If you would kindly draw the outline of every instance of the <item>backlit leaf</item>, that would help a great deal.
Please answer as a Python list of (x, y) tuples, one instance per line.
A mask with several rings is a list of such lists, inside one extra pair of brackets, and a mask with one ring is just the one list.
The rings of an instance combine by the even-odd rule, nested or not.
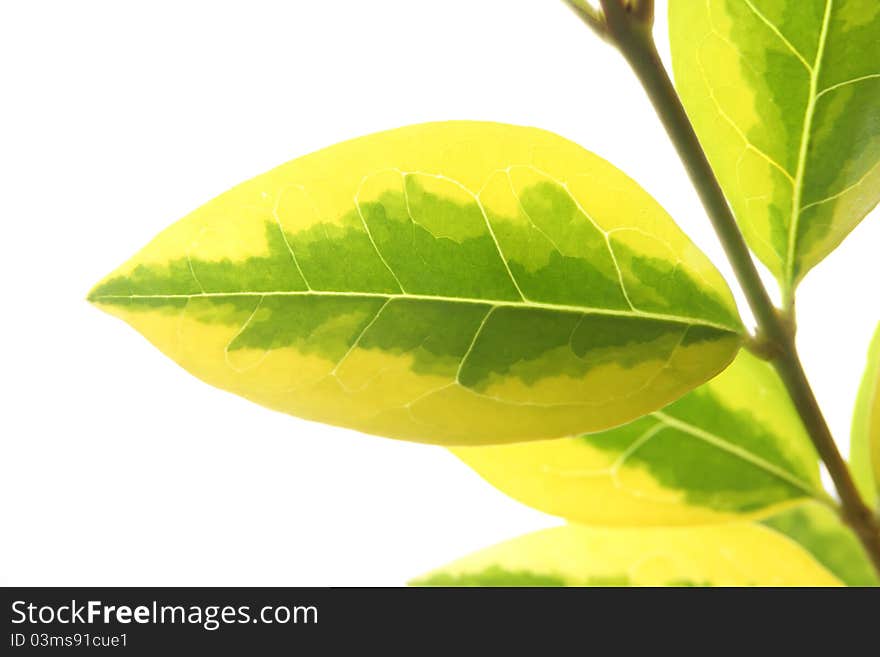
[(535, 532), (474, 553), (415, 580), (413, 585), (460, 586), (840, 586), (841, 582), (799, 545), (773, 530), (757, 524), (732, 523), (724, 525), (686, 528), (658, 528), (598, 529), (569, 525)]
[(799, 544), (834, 575), (849, 586), (879, 586), (880, 582), (868, 556), (855, 534), (843, 524), (837, 514), (828, 507), (814, 502), (807, 502), (763, 520), (762, 524), (775, 530), (795, 541)]
[(738, 350), (740, 324), (732, 298), (722, 277), (651, 197), (617, 169), (571, 142), (537, 129), (473, 122), (453, 122), (414, 126), (357, 139), (298, 159), (232, 189), (172, 226), (92, 290), (89, 300), (131, 324), (170, 357), (201, 379), (266, 406), (298, 416), (391, 437), (447, 444), (468, 444), (551, 438), (617, 425), (663, 406), (722, 370)]
[(851, 435), (851, 465), (853, 473), (862, 493), (869, 501), (876, 505), (880, 496), (880, 324), (878, 324), (868, 354), (866, 367), (858, 394), (854, 412)]
[(643, 526), (666, 526), (725, 522), (768, 513), (807, 498), (828, 499), (820, 484), (817, 455), (783, 386), (771, 366), (745, 351), (720, 375), (665, 408), (619, 428), (574, 438), (507, 445), (453, 448), (453, 452), (496, 487), (520, 501), (548, 513), (590, 525)]
[(789, 291), (861, 221), (880, 199), (880, 4), (875, 0), (670, 0), (670, 36), (676, 86), (752, 249)]

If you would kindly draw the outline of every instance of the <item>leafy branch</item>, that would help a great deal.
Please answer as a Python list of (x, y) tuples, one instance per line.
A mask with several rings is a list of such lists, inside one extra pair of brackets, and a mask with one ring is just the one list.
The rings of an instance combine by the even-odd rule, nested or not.
[[(839, 496), (841, 518), (854, 530), (872, 559), (876, 570), (880, 573), (880, 522), (862, 498), (845, 461), (840, 453), (801, 364), (795, 341), (795, 324), (791, 312), (783, 312), (775, 307), (762, 281), (730, 207), (672, 82), (659, 56), (653, 37), (653, 0), (601, 0), (601, 12), (582, 0), (565, 0), (590, 28), (618, 49), (631, 66), (653, 105), (680, 157), (720, 240), (755, 317), (758, 331), (753, 350), (770, 361), (783, 381), (816, 449), (830, 474)], [(788, 308), (793, 308), (793, 297)]]
[[(487, 481), (512, 497), (570, 523), (557, 530), (533, 533), (457, 561), (419, 581), (438, 584), (619, 585), (743, 584), (880, 585), (880, 519), (871, 514), (880, 492), (880, 326), (871, 349), (853, 419), (851, 466), (844, 462), (801, 365), (795, 336), (794, 292), (802, 277), (832, 251), (880, 200), (880, 38), (880, 8), (828, 0), (820, 15), (790, 17), (783, 0), (749, 3), (670, 1), (674, 87), (652, 40), (654, 3), (648, 0), (565, 0), (581, 20), (629, 61), (678, 151), (756, 319), (755, 331), (746, 331), (725, 278), (654, 199), (625, 173), (571, 141), (538, 128), (455, 120), (407, 126), (338, 144), (256, 176), (187, 215), (93, 288), (88, 300), (127, 322), (182, 366), (205, 381), (275, 410), (375, 435), (445, 446)], [(784, 308), (773, 305), (752, 254), (779, 279)], [(837, 500), (821, 484), (820, 457), (835, 483)]]

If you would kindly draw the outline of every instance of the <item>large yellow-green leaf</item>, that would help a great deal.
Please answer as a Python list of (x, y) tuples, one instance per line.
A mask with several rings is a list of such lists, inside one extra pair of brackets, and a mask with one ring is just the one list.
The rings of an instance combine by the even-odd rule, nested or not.
[(854, 412), (851, 435), (851, 465), (854, 476), (864, 496), (871, 502), (876, 505), (880, 499), (880, 324), (878, 324), (868, 354), (866, 368), (858, 394)]
[(453, 452), (489, 482), (517, 500), (548, 513), (590, 525), (640, 526), (664, 526), (726, 522), (769, 513), (807, 498), (828, 499), (820, 484), (817, 455), (782, 384), (770, 365), (743, 351), (724, 373), (663, 409), (616, 429), (573, 438), (506, 445), (453, 448)]
[(752, 249), (775, 274), (789, 293), (809, 269), (831, 252), (880, 200), (880, 3), (875, 0), (670, 0), (670, 36), (676, 85), (699, 136)]
[(719, 273), (650, 196), (617, 169), (571, 142), (537, 129), (473, 122), (453, 122), (413, 126), (358, 139), (300, 158), (232, 189), (169, 228), (90, 292), (90, 300), (128, 322), (172, 358), (201, 379), (269, 407), (303, 417), (392, 437), (447, 444), (482, 443), (551, 438), (614, 426), (660, 407), (721, 371), (738, 350), (740, 324), (729, 290)]
[(879, 586), (880, 582), (869, 558), (855, 534), (843, 524), (837, 514), (827, 506), (812, 502), (807, 502), (763, 520), (762, 524), (773, 529), (798, 543), (833, 574), (848, 586)]
[(570, 525), (539, 531), (490, 547), (447, 565), (412, 582), (416, 585), (465, 586), (839, 586), (842, 582), (799, 545), (775, 531), (757, 524), (736, 523), (694, 528), (657, 528), (599, 529)]

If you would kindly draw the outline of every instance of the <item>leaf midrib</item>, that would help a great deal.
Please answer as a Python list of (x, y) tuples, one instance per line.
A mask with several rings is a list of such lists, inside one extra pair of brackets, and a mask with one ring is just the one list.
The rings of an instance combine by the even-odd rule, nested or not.
[(805, 110), (804, 120), (799, 148), (797, 168), (793, 185), (792, 204), (792, 214), (789, 230), (789, 235), (785, 266), (786, 279), (784, 284), (789, 288), (793, 287), (795, 254), (801, 209), (804, 178), (806, 169), (807, 157), (816, 103), (819, 96), (818, 87), (818, 81), (830, 23), (830, 18), (833, 7), (833, 0), (826, 0), (825, 9), (817, 47), (816, 57), (810, 72), (809, 98)]
[(505, 300), (402, 293), (354, 292), (307, 290), (294, 290), (290, 291), (248, 291), (226, 292), (203, 292), (187, 294), (141, 294), (119, 295), (97, 295), (89, 299), (95, 303), (103, 300), (174, 299), (241, 297), (320, 297), (365, 298), (437, 301), (458, 304), (467, 304), (500, 307), (529, 308), (569, 313), (602, 315), (671, 322), (680, 324), (704, 326), (737, 334), (738, 330), (732, 326), (698, 318), (636, 310), (620, 310), (561, 304), (553, 304), (524, 300)]

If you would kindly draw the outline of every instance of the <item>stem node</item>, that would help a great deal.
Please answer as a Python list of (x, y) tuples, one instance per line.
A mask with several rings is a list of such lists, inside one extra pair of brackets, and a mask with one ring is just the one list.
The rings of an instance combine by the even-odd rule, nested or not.
[[(833, 481), (841, 501), (840, 518), (853, 529), (868, 553), (876, 569), (880, 574), (880, 524), (859, 493), (848, 467), (838, 449), (801, 364), (795, 341), (794, 290), (785, 290), (783, 311), (778, 310), (770, 299), (729, 205), (677, 93), (657, 52), (652, 32), (653, 4), (652, 0), (600, 0), (602, 8), (603, 37), (616, 46), (635, 72), (675, 147), (699, 196), (741, 286), (758, 325), (757, 337), (746, 344), (754, 353), (770, 361), (782, 380), (810, 438)], [(565, 0), (572, 5), (586, 5), (593, 14), (598, 13), (583, 0)]]
[(750, 353), (763, 360), (768, 361), (772, 361), (779, 357), (783, 350), (782, 346), (767, 337), (763, 332), (759, 331), (754, 337), (749, 337), (745, 343), (745, 347)]

